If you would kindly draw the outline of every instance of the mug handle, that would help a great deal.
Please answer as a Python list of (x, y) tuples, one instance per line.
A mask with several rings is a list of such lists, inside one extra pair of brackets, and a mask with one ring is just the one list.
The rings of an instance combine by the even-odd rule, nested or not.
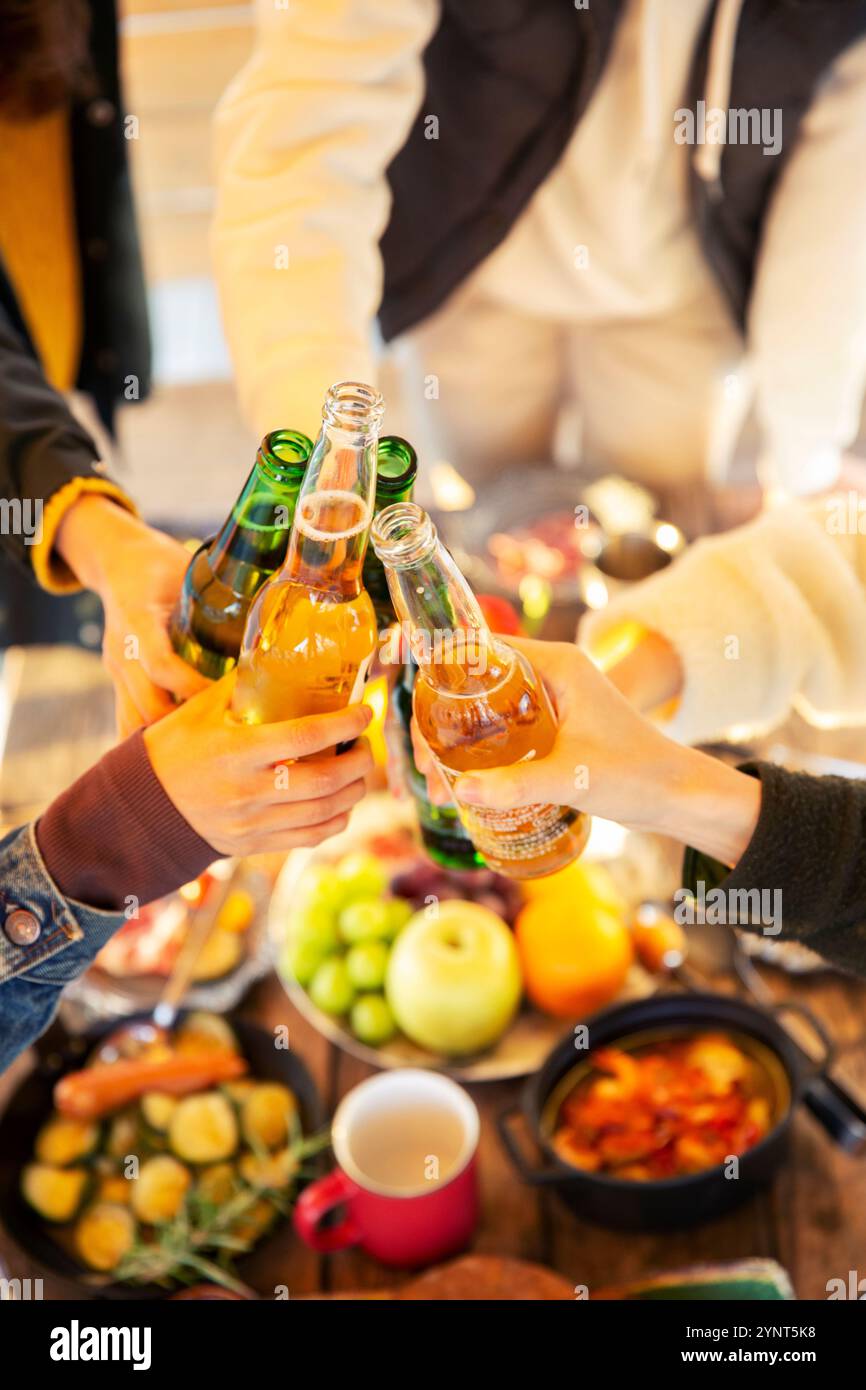
[[(320, 1253), (327, 1254), (358, 1244), (361, 1239), (361, 1232), (354, 1219), (351, 1209), (352, 1199), (359, 1189), (339, 1168), (308, 1185), (300, 1195), (295, 1205), (293, 1218), (296, 1231), (311, 1248)], [(323, 1228), (322, 1224), (328, 1215), (342, 1205), (346, 1208), (344, 1218), (334, 1225)]]

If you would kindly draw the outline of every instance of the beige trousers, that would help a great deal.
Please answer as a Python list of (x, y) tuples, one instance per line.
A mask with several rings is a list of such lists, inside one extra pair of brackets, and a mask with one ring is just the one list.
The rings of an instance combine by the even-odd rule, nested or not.
[(726, 395), (725, 382), (742, 361), (743, 343), (721, 304), (702, 302), (659, 320), (570, 324), (537, 318), (493, 300), (469, 280), (436, 313), (388, 347), (381, 377), (390, 428), (413, 440), (424, 460), (447, 459), (480, 490), (493, 483), (499, 469), (512, 464), (578, 460), (586, 474), (614, 471), (655, 486), (687, 484), (705, 476)]

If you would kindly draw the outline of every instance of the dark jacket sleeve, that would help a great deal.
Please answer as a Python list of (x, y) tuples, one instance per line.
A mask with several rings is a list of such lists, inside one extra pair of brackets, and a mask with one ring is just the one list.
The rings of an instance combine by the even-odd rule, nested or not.
[[(737, 926), (778, 939), (796, 941), (811, 948), (832, 964), (866, 978), (866, 781), (833, 776), (821, 777), (792, 772), (770, 763), (745, 763), (740, 770), (760, 778), (762, 789), (761, 811), (752, 839), (736, 867), (727, 874), (704, 856), (687, 850), (684, 872), (684, 885), (693, 892), (701, 881), (720, 889), (728, 906), (751, 904), (752, 911), (737, 916)], [(757, 895), (764, 894), (762, 907)]]
[(34, 533), (49, 498), (76, 477), (100, 478), (94, 466), (99, 456), (93, 440), (71, 413), (63, 396), (49, 385), (29, 345), (13, 325), (7, 310), (0, 302), (0, 499), (4, 499), (0, 521), (0, 543), (24, 568), (31, 570)]

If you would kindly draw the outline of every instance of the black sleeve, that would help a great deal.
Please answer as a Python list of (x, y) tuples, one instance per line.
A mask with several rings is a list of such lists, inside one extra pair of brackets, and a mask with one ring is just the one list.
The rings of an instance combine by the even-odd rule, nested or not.
[(832, 964), (866, 978), (866, 781), (833, 776), (821, 777), (792, 772), (770, 763), (745, 763), (739, 770), (760, 778), (762, 789), (761, 811), (752, 839), (736, 867), (729, 874), (704, 856), (687, 850), (684, 871), (684, 885), (693, 892), (701, 881), (722, 891), (727, 908), (748, 905), (749, 911), (736, 917), (737, 926), (759, 933), (780, 918), (782, 928), (769, 939), (798, 941), (814, 950)]
[(0, 302), (0, 500), (0, 545), (31, 573), (30, 554), (33, 547), (25, 542), (25, 534), (33, 536), (33, 524), (38, 516), (38, 507), (76, 476), (100, 476), (93, 468), (99, 456), (90, 434), (75, 420), (62, 395), (49, 385), (36, 358), (22, 336), (14, 328), (5, 307)]

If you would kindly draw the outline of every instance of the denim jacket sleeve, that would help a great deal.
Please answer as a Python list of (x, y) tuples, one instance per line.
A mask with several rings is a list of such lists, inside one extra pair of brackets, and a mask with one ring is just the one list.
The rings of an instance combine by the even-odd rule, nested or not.
[(0, 1072), (44, 1031), (54, 1016), (63, 987), (83, 973), (101, 948), (125, 920), (122, 912), (99, 910), (64, 897), (52, 879), (39, 852), (33, 824), (12, 831), (0, 840)]

